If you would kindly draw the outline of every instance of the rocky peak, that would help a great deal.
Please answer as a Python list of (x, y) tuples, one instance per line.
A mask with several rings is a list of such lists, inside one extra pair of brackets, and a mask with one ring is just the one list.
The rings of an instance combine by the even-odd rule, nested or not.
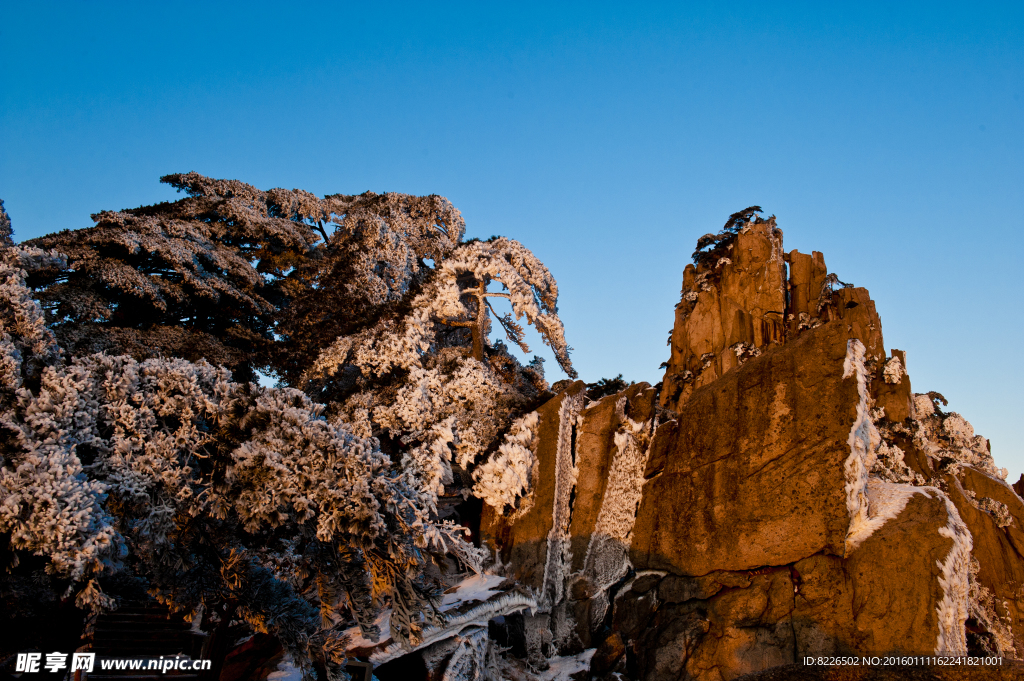
[[(1024, 501), (993, 460), (989, 443), (937, 393), (912, 393), (905, 351), (885, 352), (880, 320), (867, 290), (847, 285), (827, 270), (822, 253), (784, 252), (781, 229), (751, 208), (733, 215), (721, 233), (703, 236), (685, 273), (662, 390), (640, 383), (609, 394), (576, 380), (533, 413), (531, 486), (509, 509), (484, 506), (479, 533), (499, 558), (498, 571), (534, 596), (536, 605), (493, 624), (503, 645), (516, 652), (516, 679), (663, 680), (784, 679), (804, 657), (880, 655), (1024, 657)], [(456, 655), (438, 642), (422, 659), (444, 659), (433, 678), (459, 678)], [(1019, 678), (1021, 667), (999, 667), (990, 678)]]
[(695, 251), (696, 266), (688, 264), (684, 270), (682, 292), (669, 342), (671, 353), (666, 368), (659, 404), (675, 410), (688, 400), (694, 389), (708, 384), (773, 346), (789, 342), (805, 331), (839, 318), (845, 321), (850, 338), (858, 338), (866, 345), (868, 357), (876, 361), (885, 357), (880, 321), (867, 290), (843, 283), (833, 274), (828, 273), (822, 253), (815, 251), (808, 255), (794, 250), (787, 254), (783, 250), (783, 233), (773, 216), (767, 219), (747, 213), (744, 220), (736, 225), (740, 213), (731, 216), (725, 231), (717, 235), (705, 235), (699, 243), (716, 244), (710, 252)]

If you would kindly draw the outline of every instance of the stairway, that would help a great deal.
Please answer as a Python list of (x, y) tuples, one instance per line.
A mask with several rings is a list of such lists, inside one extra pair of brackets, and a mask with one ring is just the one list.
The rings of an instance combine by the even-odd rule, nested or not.
[(93, 672), (88, 674), (82, 673), (77, 681), (99, 681), (107, 679), (134, 680), (170, 678), (181, 679), (201, 679), (201, 672), (170, 670), (163, 672), (159, 670), (101, 670), (100, 659), (121, 658), (155, 659), (182, 656), (198, 659), (202, 657), (204, 636), (195, 634), (186, 620), (179, 615), (171, 614), (166, 607), (151, 601), (124, 604), (116, 610), (99, 616), (94, 626), (90, 652), (95, 652), (97, 657)]

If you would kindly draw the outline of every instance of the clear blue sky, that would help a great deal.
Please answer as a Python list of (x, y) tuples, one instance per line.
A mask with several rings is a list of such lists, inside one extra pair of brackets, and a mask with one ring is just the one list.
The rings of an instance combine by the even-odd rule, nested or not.
[[(877, 302), (888, 347), (905, 349), (915, 390), (938, 390), (992, 442), (995, 459), (1016, 479), (1024, 470), (1024, 419), (1020, 263), (1024, 248), (1024, 4), (859, 3), (651, 5), (433, 4), (6, 2), (0, 12), (0, 190), (20, 239), (91, 224), (89, 214), (175, 198), (157, 179), (162, 174), (185, 171), (325, 194), (393, 191), (447, 196), (463, 211), (471, 236), (508, 235), (532, 248), (560, 281), (560, 308), (577, 367), (586, 381), (623, 372), (627, 379), (657, 382), (684, 268), (697, 236), (721, 227), (729, 213), (754, 203), (777, 215), (787, 249), (820, 250), (840, 279), (868, 287)], [(554, 360), (548, 362), (549, 380), (561, 378)]]

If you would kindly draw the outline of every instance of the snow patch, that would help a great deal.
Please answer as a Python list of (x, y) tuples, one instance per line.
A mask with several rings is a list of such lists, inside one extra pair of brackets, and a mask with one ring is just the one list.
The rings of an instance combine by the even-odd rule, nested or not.
[(556, 657), (548, 659), (549, 669), (537, 675), (538, 681), (571, 681), (571, 675), (590, 669), (590, 661), (597, 649), (592, 648), (573, 656)]
[(885, 525), (887, 521), (897, 517), (916, 493), (931, 499), (933, 493), (941, 493), (935, 487), (916, 487), (911, 485), (886, 482), (871, 477), (867, 484), (867, 494), (869, 513), (863, 521), (851, 527), (846, 539), (847, 555), (854, 550), (878, 529)]
[(476, 574), (461, 581), (443, 594), (441, 606), (442, 611), (451, 610), (462, 604), (475, 601), (484, 602), (501, 592), (500, 585), (507, 580), (502, 575), (484, 574)]
[(266, 681), (303, 681), (303, 677), (301, 669), (295, 665), (293, 660), (287, 653), (284, 658), (278, 665), (277, 669), (269, 674), (266, 678)]
[[(359, 626), (353, 626), (346, 630), (345, 633), (347, 642), (346, 649), (350, 651), (361, 649), (370, 649), (379, 646), (383, 641), (378, 637), (375, 641), (365, 636)], [(391, 609), (386, 609), (377, 615), (372, 624), (368, 629), (379, 632), (390, 631), (390, 623)]]
[(883, 374), (884, 381), (888, 384), (898, 384), (901, 380), (905, 372), (902, 362), (898, 356), (894, 356), (885, 363)]

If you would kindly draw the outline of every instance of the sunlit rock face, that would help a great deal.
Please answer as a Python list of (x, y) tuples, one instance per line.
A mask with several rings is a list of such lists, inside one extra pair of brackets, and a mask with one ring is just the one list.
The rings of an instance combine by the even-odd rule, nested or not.
[(727, 246), (702, 259), (697, 266), (686, 265), (681, 297), (676, 307), (675, 323), (669, 342), (671, 350), (659, 399), (661, 406), (676, 409), (686, 401), (695, 389), (711, 383), (746, 361), (799, 336), (802, 332), (836, 319), (845, 319), (850, 336), (861, 340), (871, 356), (884, 356), (880, 322), (867, 291), (842, 284), (835, 275), (829, 276), (822, 254), (783, 253), (783, 232), (776, 227), (775, 219), (748, 221)]
[(866, 289), (845, 285), (827, 271), (822, 254), (785, 253), (775, 220), (750, 219), (712, 259), (686, 268), (664, 381), (658, 386), (639, 384), (596, 401), (586, 399), (586, 385), (577, 381), (539, 409), (532, 491), (513, 514), (484, 507), (481, 534), (499, 552), (508, 575), (534, 590), (539, 605), (525, 616), (526, 653), (534, 663), (596, 648), (589, 664), (593, 678), (730, 679), (819, 655), (972, 654), (1024, 658), (1024, 503), (992, 461), (989, 445), (959, 414), (942, 412), (942, 395), (912, 393), (905, 352), (884, 350), (881, 323)]

